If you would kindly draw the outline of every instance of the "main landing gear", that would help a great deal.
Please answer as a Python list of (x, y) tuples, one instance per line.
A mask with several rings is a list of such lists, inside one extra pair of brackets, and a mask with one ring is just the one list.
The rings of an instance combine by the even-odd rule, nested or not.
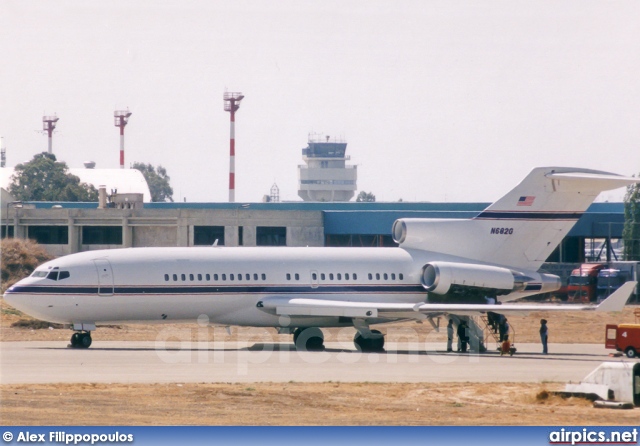
[[(306, 328), (297, 328), (293, 333), (293, 340), (297, 351), (322, 351), (325, 349), (323, 332), (317, 327), (310, 327)], [(364, 327), (359, 327), (354, 338), (354, 344), (357, 350), (361, 352), (383, 352), (385, 340), (383, 334), (377, 330), (370, 330)]]
[(92, 342), (91, 333), (89, 332), (75, 332), (71, 337), (70, 343), (70, 347), (75, 348), (89, 348)]

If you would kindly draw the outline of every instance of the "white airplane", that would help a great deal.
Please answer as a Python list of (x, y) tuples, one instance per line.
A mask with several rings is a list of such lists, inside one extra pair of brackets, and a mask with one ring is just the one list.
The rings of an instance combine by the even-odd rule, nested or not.
[[(384, 338), (380, 331), (371, 329), (370, 325), (401, 320), (429, 320), (446, 314), (479, 315), (488, 312), (523, 314), (532, 311), (621, 311), (636, 283), (629, 282), (598, 306), (504, 304), (522, 297), (560, 289), (560, 277), (537, 271), (600, 192), (640, 182), (640, 179), (586, 169), (550, 167), (535, 169), (509, 193), (472, 219), (398, 219), (391, 230), (398, 248), (328, 248), (250, 247), (133, 248), (83, 252), (62, 257), (43, 264), (30, 275), (7, 290), (4, 297), (14, 307), (39, 319), (70, 325), (74, 332), (70, 345), (85, 348), (91, 345), (91, 333), (98, 324), (195, 322), (199, 316), (206, 315), (212, 324), (246, 326), (275, 327), (282, 333), (292, 333), (297, 349), (322, 349), (324, 337), (320, 328), (354, 326), (357, 331), (354, 342), (361, 351), (383, 350)], [(483, 304), (485, 296), (498, 298), (499, 304)]]

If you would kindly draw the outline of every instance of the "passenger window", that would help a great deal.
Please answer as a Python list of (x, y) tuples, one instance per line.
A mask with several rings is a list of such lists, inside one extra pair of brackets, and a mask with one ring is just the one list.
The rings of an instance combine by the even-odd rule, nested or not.
[(211, 278), (210, 274), (206, 274), (206, 281), (210, 281), (211, 279)]
[(258, 274), (256, 273), (254, 273), (254, 281), (258, 281)]
[(230, 274), (229, 277), (230, 281), (233, 281), (234, 279), (234, 274)]
[(247, 273), (245, 277), (247, 279), (245, 280), (250, 280), (251, 276), (251, 275)]
[(286, 278), (288, 281), (291, 280), (291, 276), (290, 273), (287, 273), (286, 276)]
[(222, 277), (222, 281), (226, 281), (226, 274), (222, 274), (221, 277)]
[(380, 274), (378, 273), (376, 273), (376, 280), (380, 280)]
[(313, 281), (317, 280), (317, 273), (312, 273), (312, 280), (315, 280)]
[(347, 273), (345, 273), (345, 280), (349, 280), (349, 274)]
[(194, 281), (194, 276), (195, 275), (191, 274), (189, 276), (190, 281)]
[(391, 275), (391, 279), (394, 280), (396, 279), (396, 277), (395, 273), (392, 273)]
[(173, 274), (173, 281), (178, 281), (178, 277), (177, 274)]
[(202, 274), (199, 274), (197, 275), (198, 281), (202, 281)]
[(241, 281), (243, 280), (243, 278), (242, 274), (238, 274), (238, 280)]
[(330, 273), (329, 275), (329, 279), (332, 280), (334, 280), (334, 276), (333, 273)]
[(266, 274), (263, 273), (262, 276), (262, 280), (265, 281), (266, 279)]
[(295, 275), (295, 280), (299, 280), (300, 278), (299, 274), (297, 272)]
[(169, 281), (169, 275), (167, 274), (164, 275), (165, 281)]
[(182, 281), (186, 281), (186, 276), (185, 274), (181, 274), (181, 277)]
[(388, 280), (388, 275), (389, 274), (385, 273), (383, 275), (384, 280)]
[(341, 280), (342, 277), (340, 273), (337, 273), (337, 280)]
[(323, 280), (323, 282), (326, 278), (325, 274), (323, 273), (321, 273), (321, 280)]
[(373, 278), (371, 273), (368, 273), (368, 279), (370, 280), (374, 279)]
[(399, 280), (403, 280), (403, 275), (401, 272), (399, 275)]
[(357, 274), (355, 273), (353, 273), (353, 280), (357, 280)]

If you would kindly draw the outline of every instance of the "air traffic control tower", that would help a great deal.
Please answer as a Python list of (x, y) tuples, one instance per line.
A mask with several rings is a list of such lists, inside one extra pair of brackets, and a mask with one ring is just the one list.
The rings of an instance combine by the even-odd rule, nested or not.
[(347, 143), (338, 139), (331, 140), (330, 136), (320, 137), (310, 135), (307, 148), (302, 149), (302, 156), (306, 165), (298, 165), (299, 186), (298, 195), (305, 201), (329, 202), (348, 201), (353, 197), (357, 188), (357, 166), (345, 164), (351, 158), (345, 155)]

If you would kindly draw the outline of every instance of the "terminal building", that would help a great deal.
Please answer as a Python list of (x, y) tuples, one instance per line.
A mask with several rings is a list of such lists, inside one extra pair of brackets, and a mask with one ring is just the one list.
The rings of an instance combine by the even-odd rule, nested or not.
[[(391, 247), (396, 245), (391, 236), (392, 223), (399, 218), (472, 218), (487, 207), (490, 203), (364, 202), (339, 203), (305, 202), (261, 203), (132, 203), (128, 206), (99, 207), (97, 203), (13, 202), (2, 201), (1, 236), (35, 239), (54, 255), (64, 255), (81, 251), (111, 248), (157, 246), (277, 246), (302, 247), (306, 246)], [(624, 223), (624, 203), (593, 203), (548, 260), (554, 262), (619, 261), (616, 242), (621, 239)]]

